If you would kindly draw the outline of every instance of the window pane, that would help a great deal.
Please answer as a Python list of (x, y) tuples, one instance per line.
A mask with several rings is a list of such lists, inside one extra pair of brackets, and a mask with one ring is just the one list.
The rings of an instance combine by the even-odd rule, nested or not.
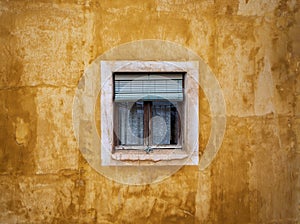
[(143, 129), (144, 131), (143, 116), (144, 110), (143, 106), (143, 102), (137, 102), (133, 103), (126, 102), (122, 103), (118, 103), (119, 121), (119, 135), (120, 145), (143, 145)]
[(153, 102), (152, 107), (152, 142), (154, 145), (171, 144), (177, 144), (178, 122), (178, 115), (177, 111), (176, 106), (169, 102)]

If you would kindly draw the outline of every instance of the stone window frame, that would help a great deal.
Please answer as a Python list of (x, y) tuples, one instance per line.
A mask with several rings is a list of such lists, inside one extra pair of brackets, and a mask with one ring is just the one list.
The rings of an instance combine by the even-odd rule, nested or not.
[[(124, 166), (147, 165), (198, 165), (199, 155), (199, 116), (198, 112), (199, 104), (199, 65), (198, 61), (100, 61), (100, 71), (101, 75), (100, 82), (101, 86), (100, 97), (100, 103), (101, 107), (100, 111), (101, 123), (100, 127), (101, 141), (101, 166)], [(183, 137), (184, 141), (182, 146), (182, 150), (170, 149), (154, 150), (148, 154), (141, 150), (119, 150), (114, 153), (114, 131), (113, 112), (114, 108), (113, 95), (113, 73), (117, 72), (185, 72), (184, 105), (184, 118)]]

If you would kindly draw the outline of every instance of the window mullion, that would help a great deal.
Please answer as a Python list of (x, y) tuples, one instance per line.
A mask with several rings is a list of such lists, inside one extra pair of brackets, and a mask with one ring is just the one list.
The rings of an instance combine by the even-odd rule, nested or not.
[(152, 144), (153, 146), (152, 138), (153, 134), (152, 136), (152, 127), (151, 123), (152, 115), (152, 102), (149, 102), (149, 109), (148, 114), (149, 118), (148, 125), (149, 131), (149, 135), (148, 139), (150, 147)]
[(147, 146), (151, 145), (151, 141), (150, 137), (151, 129), (150, 121), (151, 117), (151, 102), (147, 101), (145, 101), (144, 104), (144, 145)]
[(149, 108), (148, 107), (148, 103), (146, 102), (144, 102), (144, 145), (148, 146), (149, 144), (149, 124), (148, 126), (149, 121), (149, 117), (148, 112)]

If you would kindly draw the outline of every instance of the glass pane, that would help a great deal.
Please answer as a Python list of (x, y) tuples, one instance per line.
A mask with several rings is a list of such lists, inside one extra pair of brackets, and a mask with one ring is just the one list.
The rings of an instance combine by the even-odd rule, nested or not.
[(143, 106), (143, 102), (137, 102), (133, 103), (125, 102), (123, 103), (118, 103), (119, 121), (119, 135), (118, 137), (120, 141), (119, 144), (122, 145), (143, 145), (143, 132), (144, 128), (143, 119), (144, 110)]
[(153, 145), (175, 144), (177, 144), (178, 140), (177, 134), (178, 132), (178, 115), (176, 107), (178, 105), (175, 105), (169, 102), (153, 102), (152, 107), (152, 141)]

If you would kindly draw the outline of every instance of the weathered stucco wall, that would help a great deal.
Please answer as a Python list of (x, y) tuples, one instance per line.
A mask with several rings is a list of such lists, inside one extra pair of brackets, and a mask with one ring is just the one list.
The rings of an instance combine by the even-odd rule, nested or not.
[[(116, 1), (62, 0), (10, 1), (0, 0), (0, 7), (0, 161), (0, 223), (192, 223), (300, 223), (299, 203), (300, 175), (299, 159), (300, 123), (300, 17), (298, 0), (201, 0), (197, 1), (179, 0), (136, 1), (132, 0)], [(79, 151), (72, 128), (72, 104), (76, 86), (85, 69), (93, 60), (106, 51), (120, 44), (141, 39), (157, 39), (175, 42), (196, 52), (210, 67), (219, 81), (225, 97), (227, 112), (227, 127), (222, 147), (210, 167), (204, 171), (199, 171), (198, 167), (184, 167), (171, 177), (160, 183), (141, 186), (131, 186), (119, 184), (100, 175), (89, 166)], [(210, 131), (209, 110), (205, 95), (201, 93), (200, 98), (201, 108), (199, 114), (201, 121), (200, 152), (204, 147)]]

